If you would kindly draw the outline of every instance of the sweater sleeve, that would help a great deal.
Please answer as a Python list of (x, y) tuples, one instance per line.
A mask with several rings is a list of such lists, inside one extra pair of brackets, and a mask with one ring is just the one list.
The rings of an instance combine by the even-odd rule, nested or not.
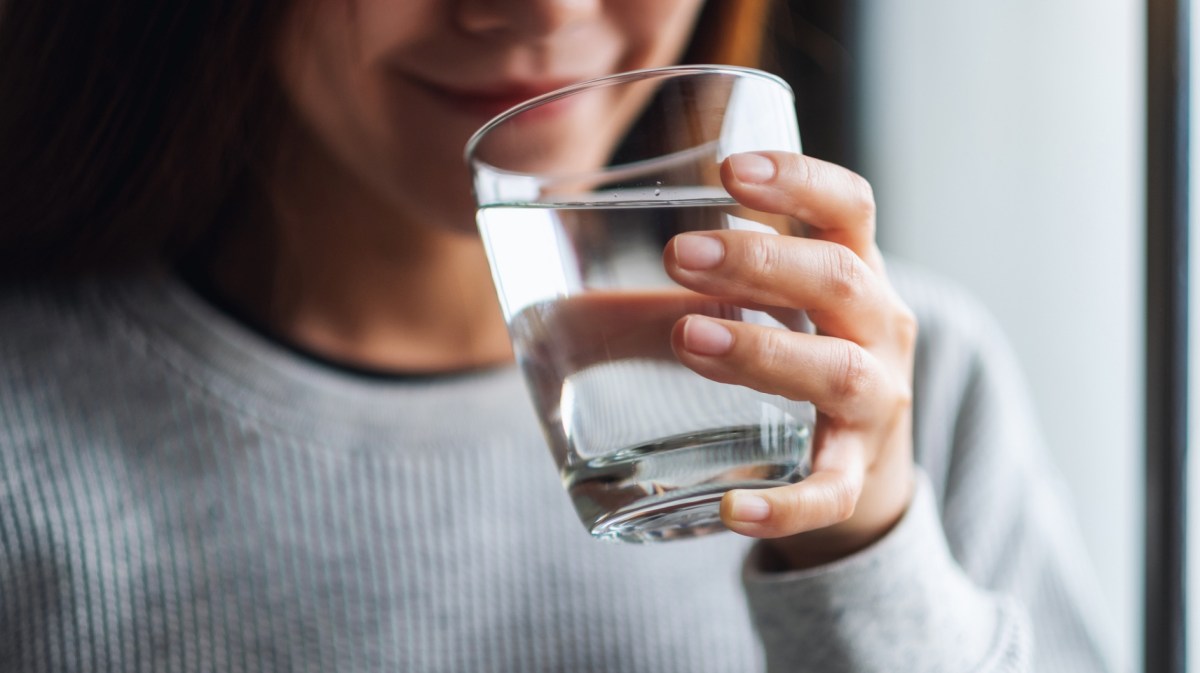
[(743, 582), (771, 671), (851, 671), (1083, 673), (1117, 670), (1110, 651), (1111, 635), (1094, 573), (1066, 497), (1041, 436), (1027, 390), (1014, 358), (994, 321), (968, 297), (934, 283), (899, 284), (922, 324), (915, 377), (914, 445), (920, 470), (913, 501), (899, 524), (874, 546), (832, 564), (804, 571), (766, 572), (758, 546), (745, 563)]
[(881, 541), (862, 552), (829, 565), (810, 570), (776, 573), (762, 571), (762, 546), (757, 546), (745, 565), (744, 582), (759, 634), (765, 644), (769, 671), (872, 672), (876, 671), (943, 672), (1012, 672), (1030, 670), (1031, 638), (1028, 616), (1017, 600), (976, 587), (951, 557), (938, 521), (932, 489), (924, 472), (919, 472), (913, 502), (899, 524)]

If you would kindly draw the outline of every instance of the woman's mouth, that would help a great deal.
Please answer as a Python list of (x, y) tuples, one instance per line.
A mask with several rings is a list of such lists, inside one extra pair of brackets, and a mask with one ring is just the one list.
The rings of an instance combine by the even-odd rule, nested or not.
[[(506, 83), (476, 87), (462, 87), (441, 85), (424, 80), (417, 80), (422, 87), (451, 107), (469, 116), (487, 119), (494, 117), (531, 99), (559, 89), (580, 80), (571, 79), (547, 81)], [(569, 98), (559, 100), (535, 109), (538, 117), (558, 111), (568, 102)]]

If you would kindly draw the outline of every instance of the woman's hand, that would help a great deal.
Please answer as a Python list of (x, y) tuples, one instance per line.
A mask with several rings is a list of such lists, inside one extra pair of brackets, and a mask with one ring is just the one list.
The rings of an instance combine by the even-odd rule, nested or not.
[(752, 537), (775, 538), (771, 544), (791, 567), (807, 567), (843, 557), (876, 541), (898, 521), (909, 503), (913, 481), (911, 434), (911, 379), (917, 326), (913, 315), (890, 286), (875, 239), (875, 207), (870, 185), (855, 173), (825, 162), (781, 151), (734, 155), (722, 165), (722, 178), (728, 193), (749, 209), (791, 217), (808, 227), (805, 238), (732, 230), (682, 234), (667, 244), (663, 260), (670, 276), (685, 287), (744, 306), (766, 310), (786, 325), (802, 309), (817, 328), (817, 335), (695, 315), (680, 319), (672, 331), (672, 345), (679, 361), (707, 378), (814, 403), (818, 411), (811, 475), (799, 483), (770, 489), (730, 491), (722, 500), (721, 515), (729, 529)]

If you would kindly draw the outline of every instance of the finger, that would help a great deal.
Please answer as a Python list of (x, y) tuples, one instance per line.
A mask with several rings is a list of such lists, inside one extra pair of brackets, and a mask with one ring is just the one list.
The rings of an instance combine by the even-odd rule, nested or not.
[(812, 401), (822, 413), (838, 422), (859, 425), (875, 424), (880, 418), (890, 418), (892, 409), (903, 406), (911, 394), (867, 349), (844, 339), (793, 332), (784, 329), (694, 315), (679, 320), (672, 333), (672, 346), (679, 362), (710, 380), (746, 386), (764, 393), (779, 395), (789, 399)]
[(801, 155), (783, 152), (755, 152), (732, 155), (721, 166), (722, 181), (731, 196), (748, 208), (765, 212), (787, 215), (809, 226), (808, 236), (845, 245), (866, 261), (876, 272), (883, 269), (882, 257), (875, 243), (875, 203), (872, 188), (866, 180), (857, 174), (837, 165)]
[(813, 322), (823, 334), (849, 339), (865, 345), (896, 338), (894, 327), (907, 331), (905, 323), (910, 313), (902, 303), (896, 302), (884, 283), (857, 255), (844, 246), (829, 242), (741, 231), (724, 230), (682, 234), (673, 238), (664, 250), (664, 269), (678, 284), (697, 292), (749, 307), (780, 307), (807, 310)]
[(726, 493), (722, 500), (720, 514), (725, 526), (736, 532), (753, 537), (770, 538), (787, 536), (828, 527), (849, 520), (854, 513), (863, 490), (866, 460), (860, 442), (843, 440), (825, 443), (815, 458), (813, 473), (800, 482), (773, 488), (752, 490), (738, 489)]

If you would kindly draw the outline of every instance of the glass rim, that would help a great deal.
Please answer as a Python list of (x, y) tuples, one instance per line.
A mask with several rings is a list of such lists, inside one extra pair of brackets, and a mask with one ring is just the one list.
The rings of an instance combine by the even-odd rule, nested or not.
[(752, 77), (773, 82), (783, 87), (794, 100), (795, 94), (791, 86), (779, 76), (759, 69), (741, 66), (702, 64), (689, 64), (649, 68), (615, 73), (577, 82), (537, 96), (504, 111), (492, 118), (473, 133), (465, 145), (463, 158), (468, 166), (472, 165), (472, 157), (482, 138), (492, 130), (516, 116), (529, 110), (598, 86), (606, 86), (659, 77), (676, 77), (689, 75), (720, 74), (742, 77)]

